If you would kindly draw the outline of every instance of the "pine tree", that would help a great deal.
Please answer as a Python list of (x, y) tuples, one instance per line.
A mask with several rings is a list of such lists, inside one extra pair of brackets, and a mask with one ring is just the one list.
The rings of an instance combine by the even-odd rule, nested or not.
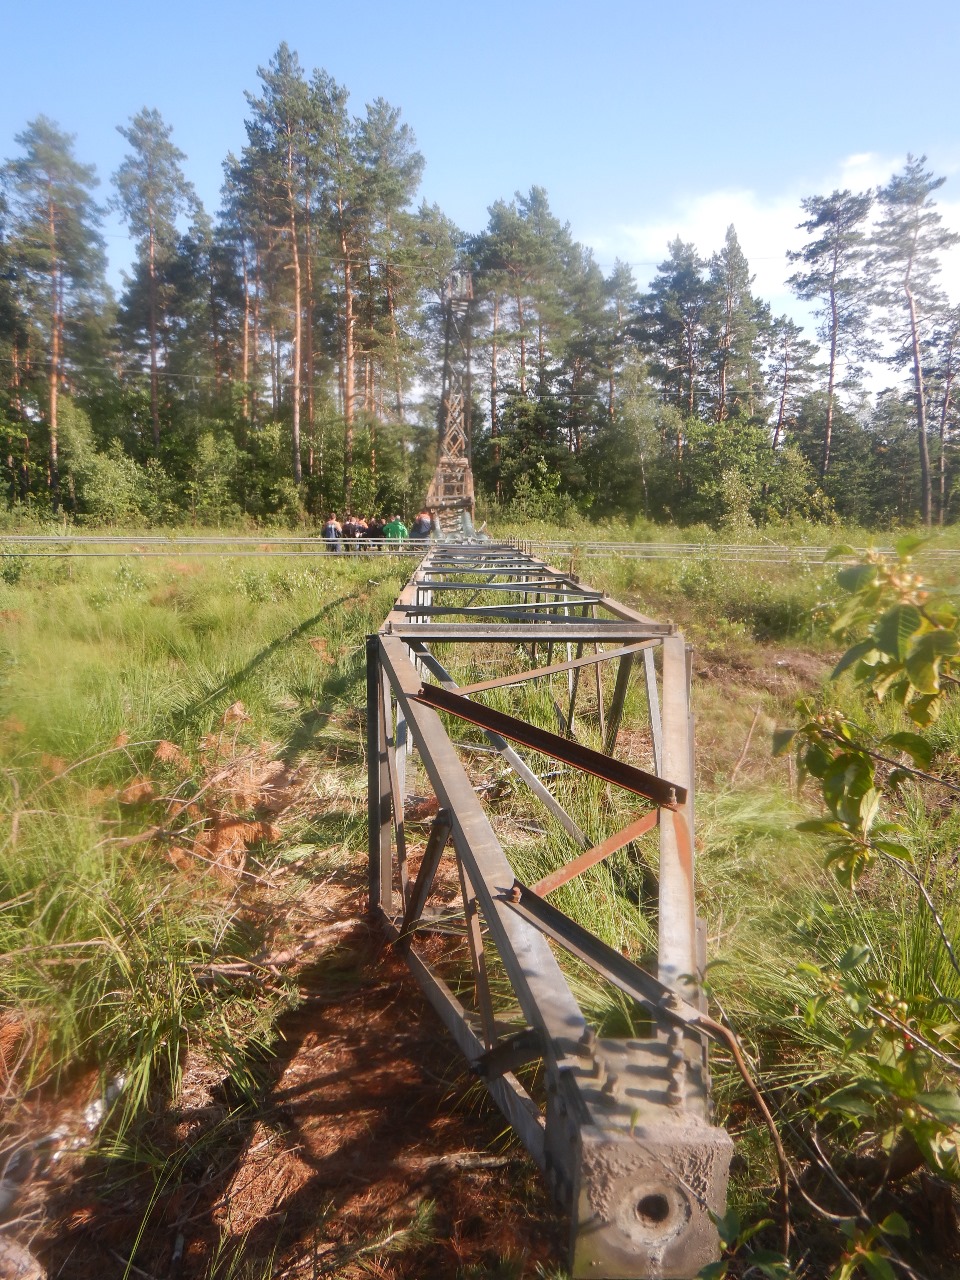
[(944, 314), (934, 334), (931, 346), (934, 360), (932, 379), (939, 439), (938, 478), (938, 524), (944, 525), (948, 499), (948, 480), (947, 449), (957, 428), (960, 406), (955, 388), (960, 358), (960, 307), (953, 307)]
[(109, 302), (104, 277), (103, 241), (99, 231), (101, 212), (91, 194), (98, 182), (94, 167), (81, 164), (73, 154), (73, 139), (47, 118), (39, 115), (15, 140), (25, 154), (5, 167), (12, 196), (12, 252), (16, 259), (23, 306), (43, 346), (48, 364), (46, 403), (49, 466), (47, 480), (52, 509), (60, 509), (59, 427), (58, 404), (61, 383), (70, 367), (70, 343), (98, 310), (102, 313)]
[[(412, 328), (416, 320), (418, 294), (424, 282), (416, 250), (416, 219), (410, 208), (421, 179), (424, 163), (409, 125), (401, 122), (399, 110), (380, 98), (367, 106), (365, 117), (360, 121), (357, 136), (358, 155), (362, 168), (364, 199), (368, 217), (368, 241), (371, 268), (368, 273), (370, 294), (368, 309), (372, 321), (368, 338), (373, 379), (382, 385), (389, 369), (394, 416), (402, 422), (405, 387), (411, 378)], [(378, 410), (373, 401), (366, 406), (372, 413)]]
[[(246, 95), (252, 115), (245, 124), (249, 142), (244, 157), (249, 167), (261, 173), (262, 211), (274, 233), (274, 246), (284, 246), (284, 264), (291, 272), (292, 288), (289, 314), (292, 328), (291, 379), (292, 476), (296, 486), (302, 482), (300, 427), (302, 366), (303, 288), (301, 253), (305, 200), (308, 100), (308, 88), (297, 56), (284, 41), (267, 67), (258, 68), (262, 91), (261, 96)], [(278, 387), (282, 379), (274, 378)]]
[(757, 372), (753, 346), (757, 337), (757, 303), (751, 292), (754, 277), (750, 273), (749, 264), (740, 246), (733, 224), (726, 231), (724, 247), (711, 258), (707, 283), (708, 302), (706, 311), (708, 341), (715, 379), (714, 419), (722, 423), (745, 404), (752, 404)]
[(143, 108), (131, 121), (129, 127), (118, 126), (118, 130), (132, 148), (114, 175), (119, 207), (123, 212), (136, 243), (138, 258), (136, 273), (127, 294), (126, 307), (136, 313), (135, 293), (138, 274), (146, 278), (146, 315), (150, 370), (150, 407), (154, 455), (159, 454), (160, 445), (159, 374), (159, 330), (167, 325), (164, 313), (169, 294), (162, 286), (162, 279), (177, 251), (177, 217), (196, 207), (196, 196), (180, 167), (186, 156), (171, 141), (171, 130), (156, 109)]
[(877, 195), (881, 210), (873, 241), (870, 268), (874, 283), (876, 304), (887, 312), (894, 324), (894, 363), (911, 369), (920, 466), (921, 512), (924, 524), (930, 525), (932, 518), (932, 487), (928, 438), (926, 371), (924, 365), (924, 347), (932, 328), (944, 307), (944, 299), (935, 282), (940, 270), (940, 253), (960, 243), (960, 235), (946, 230), (931, 198), (946, 180), (925, 169), (926, 158), (908, 155), (906, 165)]
[(339, 342), (340, 396), (344, 426), (344, 505), (348, 509), (352, 502), (353, 464), (356, 406), (356, 350), (359, 278), (367, 257), (367, 228), (362, 176), (357, 147), (357, 124), (347, 111), (348, 91), (323, 70), (315, 70), (310, 83), (310, 121), (313, 159), (317, 175), (317, 206), (325, 242), (322, 251), (342, 284), (337, 300)]
[(786, 427), (796, 417), (799, 406), (808, 394), (817, 371), (816, 361), (817, 345), (804, 337), (802, 328), (787, 316), (783, 315), (770, 321), (765, 334), (767, 353), (767, 370), (769, 390), (774, 399), (774, 428), (771, 446), (775, 452), (781, 444)]
[[(669, 246), (669, 257), (659, 265), (649, 293), (641, 298), (637, 326), (640, 346), (649, 359), (651, 375), (660, 386), (663, 399), (673, 403), (688, 417), (695, 416), (699, 408), (707, 342), (708, 293), (705, 278), (706, 265), (694, 246), (676, 238)], [(678, 438), (678, 455), (682, 445)]]
[(828, 197), (813, 196), (802, 200), (802, 207), (810, 216), (798, 226), (814, 237), (802, 250), (787, 254), (790, 261), (803, 263), (805, 268), (793, 275), (789, 282), (799, 298), (819, 303), (820, 337), (828, 346), (828, 373), (825, 420), (820, 468), (821, 481), (826, 477), (830, 466), (838, 369), (841, 361), (867, 354), (866, 327), (869, 305), (863, 275), (866, 250), (865, 226), (872, 206), (872, 194), (836, 190)]

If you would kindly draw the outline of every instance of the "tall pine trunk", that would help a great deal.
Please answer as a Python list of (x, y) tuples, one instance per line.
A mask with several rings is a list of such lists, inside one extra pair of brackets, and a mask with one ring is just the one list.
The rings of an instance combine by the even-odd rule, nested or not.
[(835, 385), (839, 328), (839, 315), (835, 288), (831, 282), (830, 293), (831, 319), (826, 419), (825, 424), (820, 476), (821, 480), (825, 479), (829, 469), (831, 453), (835, 395)]
[(390, 265), (386, 265), (386, 296), (391, 329), (391, 337), (393, 350), (395, 383), (395, 410), (397, 422), (402, 423), (404, 419), (402, 373), (399, 335), (391, 270)]
[(522, 299), (519, 292), (516, 296), (516, 302), (518, 322), (520, 351), (520, 371), (519, 388), (521, 396), (526, 394), (526, 344), (524, 330), (524, 317)]
[(352, 472), (354, 437), (354, 294), (352, 268), (346, 235), (341, 232), (340, 245), (343, 258), (344, 284), (344, 457), (344, 506), (349, 510), (352, 499)]
[(294, 483), (299, 486), (302, 480), (300, 433), (302, 308), (302, 286), (295, 195), (292, 177), (293, 171), (293, 149), (291, 141), (287, 151), (287, 192), (289, 211), (289, 233), (291, 241), (291, 259), (294, 281), (293, 315), (292, 392), (292, 455)]
[(904, 291), (907, 301), (911, 333), (911, 352), (916, 401), (916, 416), (921, 477), (921, 505), (923, 524), (929, 528), (932, 521), (932, 490), (927, 428), (926, 402), (920, 345), (919, 327), (914, 296), (908, 278), (904, 285)]
[(314, 471), (315, 400), (314, 381), (314, 357), (313, 338), (314, 316), (313, 255), (312, 244), (310, 206), (308, 200), (305, 222), (306, 292), (306, 315), (305, 360), (308, 451), (308, 475), (312, 476)]
[(61, 358), (61, 325), (60, 321), (61, 301), (60, 272), (56, 249), (56, 226), (55, 207), (51, 198), (48, 202), (48, 225), (51, 255), (50, 283), (51, 291), (51, 330), (49, 396), (49, 487), (53, 512), (58, 513), (60, 494), (58, 444), (58, 399)]
[(249, 281), (246, 237), (241, 234), (241, 247), (243, 290), (242, 362), (242, 418), (243, 428), (241, 444), (246, 446), (246, 427), (250, 420), (250, 386), (249, 382), (250, 360), (250, 333), (251, 311), (249, 289)]
[(159, 388), (157, 340), (157, 298), (158, 286), (157, 277), (153, 210), (151, 206), (148, 211), (149, 225), (149, 251), (148, 267), (149, 283), (149, 328), (151, 373), (150, 388), (151, 419), (154, 455), (159, 455), (160, 437), (159, 414)]
[(946, 499), (946, 473), (945, 456), (947, 427), (952, 397), (952, 386), (955, 375), (953, 362), (954, 342), (952, 337), (949, 341), (939, 428), (939, 489), (938, 522), (942, 528), (945, 521)]

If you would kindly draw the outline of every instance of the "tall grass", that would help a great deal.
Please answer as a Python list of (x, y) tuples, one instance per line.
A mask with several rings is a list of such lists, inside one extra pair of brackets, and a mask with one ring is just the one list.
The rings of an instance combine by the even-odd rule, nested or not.
[[(289, 998), (282, 988), (231, 976), (231, 965), (254, 956), (264, 943), (264, 929), (246, 909), (243, 882), (226, 886), (221, 878), (170, 864), (163, 841), (142, 836), (164, 820), (164, 806), (131, 803), (126, 784), (145, 777), (159, 794), (175, 789), (185, 804), (201, 785), (218, 748), (294, 757), (328, 736), (349, 734), (362, 696), (363, 635), (378, 626), (406, 573), (405, 566), (342, 558), (289, 565), (226, 558), (197, 566), (175, 562), (28, 560), (0, 586), (0, 800), (5, 830), (0, 852), (0, 1003), (19, 1087), (63, 1079), (79, 1066), (124, 1077), (123, 1106), (129, 1119), (157, 1090), (175, 1091), (186, 1050), (197, 1046), (242, 1086), (249, 1052), (269, 1042), (273, 1019)], [(165, 740), (178, 744), (188, 776), (175, 776), (155, 759), (156, 745)], [(243, 709), (228, 728), (223, 713), (239, 702)]]

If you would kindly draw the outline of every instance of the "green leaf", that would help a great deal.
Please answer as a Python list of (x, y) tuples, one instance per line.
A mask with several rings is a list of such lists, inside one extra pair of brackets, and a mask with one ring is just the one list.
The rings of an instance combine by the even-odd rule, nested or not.
[(921, 735), (909, 732), (898, 732), (882, 738), (882, 744), (908, 754), (916, 766), (925, 769), (929, 769), (933, 754), (933, 748), (930, 742)]
[(894, 544), (895, 551), (899, 559), (903, 559), (911, 555), (920, 547), (926, 544), (928, 540), (926, 537), (916, 534), (904, 534)]
[(955, 656), (960, 648), (960, 642), (955, 632), (941, 629), (925, 633), (914, 640), (906, 657), (905, 662), (906, 671), (914, 687), (924, 694), (932, 694), (939, 692), (939, 663), (944, 656)]
[(928, 619), (937, 627), (948, 629), (955, 628), (957, 621), (957, 614), (949, 602), (941, 601), (932, 605), (928, 603), (925, 607), (925, 613)]
[(719, 1261), (707, 1264), (698, 1272), (697, 1280), (725, 1280), (729, 1273), (727, 1261)]
[(877, 789), (873, 788), (864, 793), (860, 800), (859, 811), (862, 832), (868, 833), (879, 811), (881, 795)]
[(826, 553), (824, 557), (824, 562), (841, 557), (858, 555), (856, 549), (848, 544), (837, 544), (830, 548)]
[(917, 1094), (916, 1101), (939, 1119), (951, 1124), (960, 1124), (960, 1097), (955, 1091), (947, 1090), (940, 1090)]
[[(871, 1067), (877, 1079), (885, 1084), (903, 1098), (913, 1098), (915, 1090), (906, 1073), (892, 1061), (888, 1063), (881, 1062), (878, 1058), (871, 1061)], [(877, 1054), (896, 1057), (896, 1050), (892, 1049), (888, 1042), (881, 1042)]]
[(735, 1209), (729, 1207), (723, 1215), (717, 1215), (711, 1214), (719, 1236), (723, 1244), (729, 1247), (734, 1245), (738, 1240), (741, 1227), (739, 1215)]
[(798, 733), (797, 729), (776, 729), (773, 734), (773, 746), (772, 753), (775, 758), (784, 755), (790, 747)]
[(820, 1009), (825, 1006), (828, 1002), (829, 997), (825, 994), (819, 994), (809, 999), (806, 1003), (804, 1017), (805, 1025), (809, 1028), (815, 1027)]
[(915, 698), (907, 704), (906, 709), (909, 716), (919, 727), (926, 727), (938, 717), (940, 706), (940, 693), (935, 693)]
[(860, 660), (864, 658), (877, 648), (874, 639), (867, 639), (856, 644), (846, 651), (834, 668), (830, 678), (835, 679), (846, 670)]
[(869, 1027), (854, 1027), (845, 1038), (845, 1044), (848, 1050), (853, 1053), (859, 1053), (869, 1045), (875, 1034), (875, 1028)]
[(869, 1097), (865, 1097), (863, 1090), (856, 1086), (847, 1086), (836, 1091), (821, 1101), (818, 1105), (824, 1110), (843, 1114), (870, 1118), (874, 1116), (877, 1102)]
[(804, 755), (804, 768), (813, 777), (822, 778), (832, 762), (832, 757), (820, 746), (812, 743)]
[(879, 1225), (882, 1232), (887, 1235), (896, 1236), (903, 1238), (909, 1238), (910, 1234), (910, 1228), (904, 1219), (899, 1213), (893, 1212), (886, 1217)]
[(871, 958), (872, 954), (871, 948), (864, 944), (852, 944), (837, 963), (837, 967), (841, 973), (849, 973), (863, 964)]
[(834, 820), (824, 819), (810, 819), (796, 824), (794, 829), (799, 832), (807, 832), (821, 834), (827, 834), (848, 835), (847, 829), (840, 823)]
[(873, 637), (876, 647), (900, 661), (905, 658), (911, 639), (924, 626), (924, 620), (920, 610), (913, 604), (898, 604), (882, 615), (873, 630)]
[(742, 1228), (739, 1235), (739, 1243), (742, 1244), (747, 1242), (761, 1231), (767, 1227), (773, 1225), (773, 1219), (769, 1218), (763, 1218), (754, 1223)]
[(860, 1253), (860, 1258), (869, 1275), (874, 1280), (897, 1280), (896, 1274), (886, 1256), (873, 1250)]
[(768, 1250), (757, 1250), (750, 1258), (751, 1266), (758, 1269), (767, 1280), (789, 1280), (794, 1273), (791, 1271), (789, 1262), (781, 1255)]
[(913, 852), (901, 842), (883, 839), (876, 839), (871, 841), (872, 848), (887, 855), (909, 863), (913, 863)]
[(852, 593), (858, 592), (875, 582), (877, 574), (877, 566), (870, 564), (860, 564), (844, 568), (837, 573), (837, 583), (845, 590)]

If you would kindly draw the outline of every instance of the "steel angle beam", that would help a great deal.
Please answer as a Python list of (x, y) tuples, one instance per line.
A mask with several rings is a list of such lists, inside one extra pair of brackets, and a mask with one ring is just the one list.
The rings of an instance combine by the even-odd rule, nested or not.
[(430, 623), (418, 624), (405, 621), (389, 622), (385, 632), (403, 639), (422, 638), (426, 624), (431, 628), (428, 639), (436, 643), (445, 642), (475, 644), (492, 642), (503, 643), (528, 643), (532, 642), (555, 643), (618, 643), (637, 642), (670, 634), (669, 630), (655, 631), (648, 625), (629, 623), (559, 618), (534, 623), (490, 622), (477, 623)]
[[(458, 1045), (542, 1171), (570, 1218), (569, 1266), (574, 1277), (690, 1280), (719, 1254), (712, 1214), (723, 1213), (731, 1146), (728, 1134), (710, 1124), (709, 1075), (699, 1018), (701, 969), (694, 904), (693, 783), (688, 651), (674, 626), (645, 617), (512, 546), (444, 544), (427, 552), (379, 632), (367, 640), (370, 905)], [(657, 827), (660, 843), (657, 973), (648, 974), (543, 897), (578, 875), (594, 876), (605, 858)], [(571, 855), (554, 854), (534, 887), (521, 885), (498, 833), (497, 811), (484, 806), (484, 786), (469, 773), (478, 757), (464, 752), (449, 738), (441, 712), (475, 724), (568, 832)], [(466, 696), (539, 683), (555, 708), (555, 679), (563, 684), (562, 722), (588, 725), (591, 715), (607, 750), (599, 751)], [(567, 978), (570, 965), (586, 965), (599, 984), (611, 984), (637, 1003), (645, 1033), (628, 1038), (597, 1037)], [(586, 774), (642, 796), (652, 807), (620, 830), (585, 834), (574, 817), (578, 786), (593, 796), (590, 823), (602, 822)], [(651, 747), (648, 770), (614, 757), (618, 725), (634, 712), (633, 693), (646, 709)], [(404, 827), (406, 779), (424, 774), (440, 809), (425, 841)], [(455, 625), (440, 619), (452, 610), (432, 601), (481, 590), (521, 596), (523, 603), (463, 608)], [(557, 798), (516, 748), (560, 761), (562, 790)], [(597, 688), (577, 704), (580, 670), (594, 667)], [(455, 680), (432, 646), (455, 641)], [(513, 673), (519, 644), (533, 652), (530, 669)], [(616, 680), (598, 678), (608, 661), (617, 663)], [(566, 662), (552, 663), (553, 646), (566, 646)], [(452, 913), (459, 924), (434, 932)], [(537, 664), (537, 646), (546, 645), (546, 663)], [(501, 655), (505, 667), (489, 675)]]
[(654, 801), (658, 804), (671, 807), (686, 800), (687, 788), (657, 777), (609, 756), (467, 699), (440, 686), (424, 685), (415, 696), (417, 700), (497, 733), (506, 738)]

